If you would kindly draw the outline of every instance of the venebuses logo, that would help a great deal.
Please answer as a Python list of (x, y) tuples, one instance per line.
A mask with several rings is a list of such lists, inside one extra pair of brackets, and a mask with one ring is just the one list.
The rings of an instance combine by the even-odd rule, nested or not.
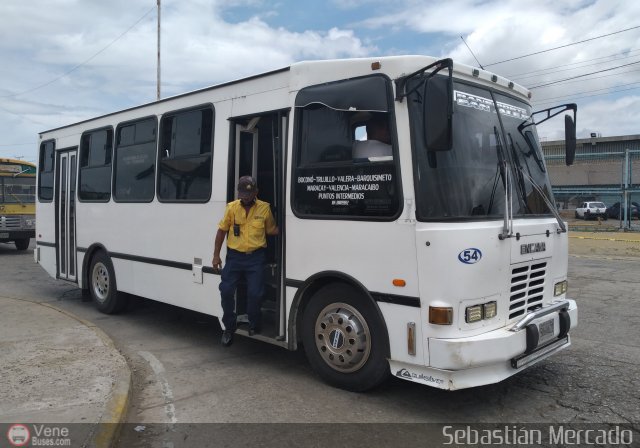
[(30, 434), (29, 430), (27, 426), (22, 424), (14, 424), (10, 426), (7, 432), (7, 438), (9, 442), (12, 446), (20, 447), (25, 446), (29, 443), (30, 438)]

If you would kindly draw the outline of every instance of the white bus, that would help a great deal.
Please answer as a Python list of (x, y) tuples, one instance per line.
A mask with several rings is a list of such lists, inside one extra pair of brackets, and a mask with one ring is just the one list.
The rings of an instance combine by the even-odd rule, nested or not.
[[(420, 55), (382, 58), (302, 62), (280, 70), (192, 92), (40, 133), (36, 260), (52, 276), (88, 290), (99, 310), (109, 314), (124, 310), (129, 293), (221, 318), (219, 277), (210, 266), (216, 229), (227, 202), (234, 199), (237, 178), (249, 174), (257, 179), (260, 199), (269, 202), (282, 232), (269, 239), (266, 291), (262, 306), (263, 330), (253, 337), (294, 351), (303, 345), (310, 363), (322, 379), (335, 386), (356, 391), (371, 389), (391, 375), (422, 384), (452, 390), (498, 382), (570, 345), (569, 330), (577, 325), (577, 305), (567, 297), (568, 232), (556, 209), (526, 89), (491, 73), (468, 66)], [(353, 147), (366, 138), (366, 124), (382, 116), (391, 131), (390, 155), (353, 158)], [(542, 121), (565, 111), (568, 164), (575, 149), (575, 104), (542, 111)], [(237, 294), (238, 315), (243, 313), (243, 288)], [(241, 325), (237, 333), (250, 337)]]

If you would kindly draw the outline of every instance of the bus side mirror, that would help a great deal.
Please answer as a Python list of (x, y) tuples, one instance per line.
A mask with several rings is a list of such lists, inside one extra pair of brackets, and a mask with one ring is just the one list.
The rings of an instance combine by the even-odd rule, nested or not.
[(565, 115), (565, 137), (566, 159), (566, 165), (569, 166), (574, 163), (576, 148), (576, 125), (573, 119), (570, 115)]
[(452, 149), (452, 102), (453, 104), (452, 84), (449, 79), (444, 78), (431, 78), (426, 81), (424, 91), (424, 111), (425, 127), (424, 125), (426, 147), (428, 151), (448, 151)]

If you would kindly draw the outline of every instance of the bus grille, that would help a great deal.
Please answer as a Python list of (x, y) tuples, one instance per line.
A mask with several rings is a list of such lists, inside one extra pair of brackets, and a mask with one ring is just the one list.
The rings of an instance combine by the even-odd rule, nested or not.
[(511, 288), (510, 296), (509, 319), (515, 318), (535, 309), (542, 307), (545, 280), (546, 276), (546, 262), (535, 262), (530, 264), (517, 266), (512, 268)]
[(21, 217), (19, 216), (0, 216), (0, 229), (19, 229), (21, 226)]

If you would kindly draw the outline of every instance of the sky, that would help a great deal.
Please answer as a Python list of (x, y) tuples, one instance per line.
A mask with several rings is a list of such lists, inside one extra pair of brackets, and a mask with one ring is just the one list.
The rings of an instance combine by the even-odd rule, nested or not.
[[(595, 132), (603, 137), (640, 134), (640, 2), (633, 0), (304, 0), (161, 0), (161, 24), (162, 98), (288, 66), (295, 61), (414, 54), (453, 58), (457, 62), (478, 66), (475, 58), (488, 70), (531, 89), (533, 105), (536, 110), (570, 102), (578, 103), (577, 128), (578, 139)], [(156, 100), (157, 68), (157, 0), (1, 0), (0, 13), (0, 156), (35, 161), (39, 132)], [(541, 139), (552, 140), (563, 138), (563, 120), (556, 118), (538, 128)]]

